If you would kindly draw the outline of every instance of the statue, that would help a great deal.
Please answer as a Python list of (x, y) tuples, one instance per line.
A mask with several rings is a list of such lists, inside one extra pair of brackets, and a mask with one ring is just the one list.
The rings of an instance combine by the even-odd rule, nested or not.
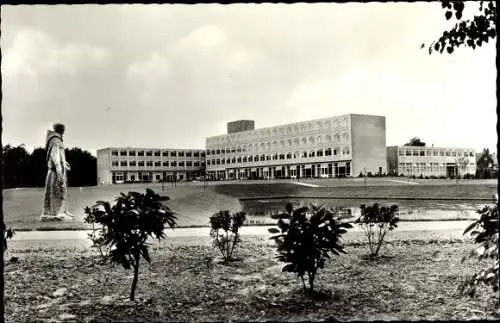
[(55, 124), (52, 131), (48, 129), (46, 139), (46, 157), (48, 168), (45, 186), (45, 191), (43, 211), (39, 221), (69, 221), (73, 220), (73, 215), (68, 212), (66, 203), (67, 189), (67, 174), (70, 169), (70, 165), (66, 160), (65, 152), (63, 142), (63, 138), (65, 127), (63, 124)]

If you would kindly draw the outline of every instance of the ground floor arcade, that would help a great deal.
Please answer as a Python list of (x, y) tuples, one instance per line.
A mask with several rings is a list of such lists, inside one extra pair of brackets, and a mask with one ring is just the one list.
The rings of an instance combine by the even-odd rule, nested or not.
[(200, 176), (201, 175), (200, 171), (111, 171), (111, 183), (116, 184), (130, 182), (159, 182), (163, 181), (170, 182), (192, 180)]
[(269, 179), (292, 178), (314, 178), (343, 177), (352, 176), (351, 165), (350, 161), (344, 162), (318, 163), (280, 165), (253, 167), (241, 167), (207, 170), (207, 178), (210, 180), (226, 180), (249, 179)]

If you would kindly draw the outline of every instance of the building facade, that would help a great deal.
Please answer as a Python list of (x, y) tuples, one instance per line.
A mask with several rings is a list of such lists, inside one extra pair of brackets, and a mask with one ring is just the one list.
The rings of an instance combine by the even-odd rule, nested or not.
[(222, 135), (206, 138), (206, 165), (208, 178), (217, 180), (230, 179), (337, 177), (350, 176), (356, 176), (361, 172), (386, 173), (387, 169), (385, 117), (368, 115), (349, 114), (340, 116), (251, 130), (239, 131)]
[(476, 157), (474, 149), (462, 148), (448, 148), (428, 147), (406, 146), (392, 146), (387, 148), (387, 159), (388, 170), (390, 174), (409, 176), (427, 176), (446, 177), (453, 178), (457, 176), (472, 175), (476, 174)]
[(203, 174), (205, 166), (205, 151), (193, 149), (152, 149), (130, 148), (120, 148), (115, 147), (102, 149), (97, 151), (97, 169), (98, 183), (106, 185), (118, 183), (131, 182), (158, 182), (162, 180), (169, 181), (182, 181), (192, 179)]

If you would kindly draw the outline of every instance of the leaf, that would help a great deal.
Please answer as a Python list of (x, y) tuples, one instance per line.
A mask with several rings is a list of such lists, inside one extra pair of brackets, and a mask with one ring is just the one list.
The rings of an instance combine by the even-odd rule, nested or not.
[(451, 19), (452, 15), (452, 12), (451, 11), (447, 11), (445, 14), (446, 20), (447, 20)]

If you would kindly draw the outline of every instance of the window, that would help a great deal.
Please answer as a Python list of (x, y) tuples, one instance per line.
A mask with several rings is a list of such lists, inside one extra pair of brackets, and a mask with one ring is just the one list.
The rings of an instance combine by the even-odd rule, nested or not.
[(208, 155), (210, 155), (210, 150), (207, 150), (206, 153)]
[[(221, 161), (223, 165), (226, 164), (227, 161), (224, 159), (221, 160)], [(229, 160), (228, 159), (228, 161), (229, 161)]]
[(184, 157), (184, 152), (178, 152), (178, 156), (180, 157)]
[(199, 157), (200, 155), (200, 153), (198, 152), (194, 152), (193, 155), (193, 157)]
[(216, 164), (218, 165), (222, 164), (221, 163), (220, 159), (216, 159)]
[(196, 167), (199, 167), (200, 163), (197, 161), (195, 161), (193, 165)]
[(261, 155), (260, 157), (260, 161), (265, 161), (265, 157), (267, 157), (265, 155)]
[(242, 162), (242, 158), (240, 157), (238, 157), (237, 160), (238, 163), (241, 163)]
[(171, 164), (172, 167), (176, 167), (177, 166), (177, 162), (176, 161), (172, 161)]
[(450, 156), (450, 151), (447, 151), (446, 154), (446, 156)]
[(154, 156), (160, 156), (161, 154), (161, 152), (159, 151), (155, 151), (154, 154)]
[(433, 156), (438, 156), (439, 152), (436, 150), (433, 151)]
[(399, 156), (404, 156), (406, 152), (406, 150), (402, 149), (400, 150), (399, 151)]
[(421, 150), (419, 155), (421, 156), (425, 156), (425, 151), (423, 150)]
[(420, 151), (416, 149), (414, 150), (413, 151), (413, 156), (419, 156), (420, 154), (419, 155)]
[(184, 167), (184, 161), (180, 161), (179, 163), (179, 167)]
[(186, 152), (186, 157), (192, 157), (192, 152)]
[(112, 156), (118, 156), (118, 151), (112, 151)]
[(155, 163), (155, 167), (160, 167), (161, 166), (161, 162), (160, 161), (156, 161)]
[(178, 154), (174, 151), (170, 152), (170, 154), (171, 157), (176, 157), (177, 155)]
[(278, 159), (278, 155), (276, 154), (274, 154), (272, 158), (273, 160), (277, 160)]
[(302, 154), (302, 158), (306, 158), (307, 157), (307, 153), (305, 150)]
[(245, 156), (244, 155), (243, 160), (244, 163), (247, 162), (247, 157)]
[(169, 162), (168, 161), (164, 161), (163, 164), (164, 167), (168, 167), (169, 166)]
[(308, 156), (311, 157), (315, 157), (315, 153), (316, 152), (312, 151), (310, 152), (309, 152)]
[(330, 147), (329, 149), (326, 149), (325, 152), (325, 156), (331, 156), (332, 155), (332, 151)]
[(336, 148), (335, 150), (334, 148), (333, 153), (334, 156), (338, 154), (338, 150)]
[(168, 157), (168, 152), (167, 151), (163, 151), (162, 154), (162, 156), (167, 157)]
[(231, 161), (233, 164), (236, 163), (236, 159), (234, 156)]
[(207, 165), (210, 165), (211, 163), (211, 161), (209, 160), (207, 160)]
[(192, 167), (192, 161), (187, 161), (186, 164), (187, 167)]
[(345, 147), (343, 150), (343, 154), (345, 155), (349, 155), (350, 154), (350, 150), (349, 147)]
[(279, 157), (280, 160), (284, 160), (285, 159), (285, 155), (284, 154), (280, 154)]
[(205, 157), (205, 153), (203, 152), (201, 152), (201, 157)]
[(406, 156), (412, 156), (412, 151), (410, 150), (406, 150)]
[(136, 156), (136, 152), (134, 151), (129, 151), (128, 154), (130, 156)]
[(317, 155), (316, 153), (317, 157), (322, 157), (323, 156), (323, 152), (324, 151), (321, 150), (317, 151)]
[(139, 151), (138, 154), (138, 156), (144, 156), (144, 151)]
[(266, 158), (266, 160), (269, 160), (267, 161), (271, 160), (272, 156), (271, 158), (271, 155), (267, 155)]
[(441, 156), (444, 156), (444, 151), (439, 151), (439, 155)]
[(292, 155), (293, 154), (289, 153), (286, 155), (286, 159), (292, 159)]
[(452, 153), (453, 158), (454, 157), (456, 157), (456, 153), (454, 150)]
[(146, 156), (152, 156), (152, 151), (147, 151), (146, 154)]
[(120, 164), (120, 166), (125, 167), (127, 166), (127, 161), (121, 161)]
[(112, 166), (116, 166), (114, 167), (118, 166), (118, 161), (112, 161)]
[(138, 166), (143, 167), (144, 167), (145, 163), (144, 161), (139, 161), (138, 164)]
[(253, 156), (249, 156), (248, 158), (248, 162), (253, 162)]
[(220, 150), (218, 148), (216, 151), (217, 156), (218, 155), (220, 154)]
[(153, 166), (153, 162), (151, 161), (147, 161), (146, 164), (146, 166), (151, 167)]
[(136, 165), (136, 161), (129, 161), (129, 166), (135, 167)]

